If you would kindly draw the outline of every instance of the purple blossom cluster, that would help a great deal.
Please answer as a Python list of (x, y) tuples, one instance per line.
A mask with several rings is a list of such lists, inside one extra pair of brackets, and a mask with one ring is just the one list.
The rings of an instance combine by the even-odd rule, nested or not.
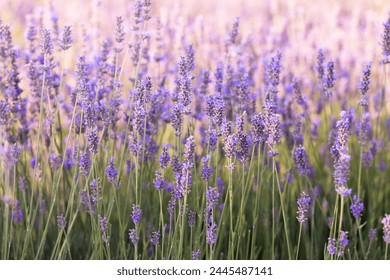
[[(326, 23), (344, 32), (346, 37), (329, 34), (326, 48), (321, 36), (315, 34), (318, 20), (309, 15), (300, 25), (285, 10), (294, 9), (290, 14), (299, 15), (301, 8), (286, 6), (278, 0), (283, 22), (267, 4), (260, 8), (263, 19), (248, 28), (252, 18), (245, 3), (236, 12), (246, 16), (230, 17), (229, 30), (223, 30), (219, 21), (207, 13), (197, 16), (187, 0), (178, 6), (150, 0), (135, 0), (121, 10), (122, 14), (106, 21), (101, 1), (93, 1), (89, 18), (72, 26), (56, 14), (65, 14), (52, 0), (43, 9), (32, 9), (33, 3), (25, 7), (32, 12), (25, 18), (15, 15), (16, 29), (0, 19), (0, 218), (0, 255), (5, 258), (124, 258), (188, 259), (213, 258), (290, 258), (303, 256), (303, 247), (310, 258), (377, 258), (382, 252), (379, 242), (390, 243), (390, 215), (385, 214), (390, 190), (386, 183), (388, 171), (390, 127), (386, 75), (390, 58), (390, 13), (383, 25), (383, 34), (376, 34), (372, 17), (357, 9), (352, 18), (348, 2), (339, 7)], [(377, 65), (373, 51), (379, 39), (382, 49), (381, 66)], [(360, 39), (358, 48), (349, 41), (349, 33)], [(378, 239), (380, 221), (383, 226), (383, 241)], [(112, 12), (118, 3), (106, 3)], [(297, 248), (292, 242), (297, 233), (299, 239)], [(1, 2), (0, 9), (8, 12), (9, 7)], [(17, 32), (20, 27), (24, 28), (24, 37)], [(197, 11), (205, 8), (197, 2)], [(312, 228), (305, 225), (310, 217)], [(360, 60), (372, 57), (370, 62)]]

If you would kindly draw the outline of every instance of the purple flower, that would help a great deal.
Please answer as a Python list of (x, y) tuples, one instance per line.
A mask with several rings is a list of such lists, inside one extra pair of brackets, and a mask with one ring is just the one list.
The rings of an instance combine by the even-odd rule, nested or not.
[(89, 157), (89, 153), (87, 152), (81, 152), (79, 158), (79, 160), (80, 172), (86, 176), (88, 176), (90, 169), (91, 165), (91, 161)]
[(132, 219), (135, 224), (139, 223), (141, 219), (142, 213), (143, 213), (139, 205), (137, 205), (133, 204), (132, 207)]
[(195, 212), (191, 210), (189, 210), (188, 215), (188, 224), (190, 228), (193, 228), (195, 226), (196, 216), (196, 212)]
[(169, 145), (167, 144), (163, 144), (162, 152), (159, 159), (159, 164), (161, 169), (163, 169), (167, 168), (168, 164), (170, 160), (170, 156), (168, 152)]
[(373, 162), (374, 157), (371, 151), (372, 150), (367, 150), (362, 153), (362, 159), (364, 167), (366, 168), (370, 167), (372, 160)]
[(70, 48), (72, 43), (71, 32), (71, 26), (64, 26), (61, 39), (60, 40), (60, 48), (64, 51), (65, 51)]
[(326, 75), (323, 76), (323, 84), (325, 95), (328, 98), (332, 96), (332, 91), (334, 86), (335, 78), (334, 62), (332, 60), (328, 61), (328, 62), (326, 66)]
[(130, 229), (129, 232), (129, 238), (133, 244), (134, 245), (138, 244), (139, 240), (140, 242), (140, 237), (137, 237), (137, 233), (136, 229)]
[(91, 154), (97, 154), (97, 150), (98, 146), (99, 138), (97, 134), (97, 127), (93, 127), (95, 128), (88, 128), (86, 132), (87, 139), (88, 143), (88, 149)]
[(217, 224), (215, 222), (211, 222), (210, 226), (209, 224), (206, 231), (206, 240), (207, 244), (212, 245), (216, 242), (217, 238), (216, 230), (217, 228)]
[(234, 22), (232, 28), (229, 33), (229, 44), (234, 45), (235, 45), (237, 38), (239, 34), (239, 27), (240, 19), (241, 18), (237, 17)]
[(100, 227), (100, 229), (103, 235), (102, 238), (103, 236), (103, 241), (107, 243), (108, 242), (108, 238), (107, 234), (108, 230), (107, 220), (106, 217), (102, 216), (99, 215)]
[(192, 251), (192, 260), (198, 260), (201, 253), (201, 250), (199, 249), (196, 251)]
[(155, 174), (155, 179), (153, 179), (153, 183), (156, 189), (160, 191), (160, 190), (164, 188), (166, 184), (166, 182), (164, 178), (161, 170), (157, 170)]
[(317, 59), (317, 64), (316, 68), (318, 75), (319, 80), (322, 80), (324, 75), (324, 69), (323, 65), (325, 60), (324, 54), (322, 49), (320, 49), (318, 50)]
[(266, 126), (266, 130), (268, 137), (266, 141), (267, 142), (269, 151), (268, 152), (268, 156), (273, 157), (274, 157), (279, 154), (279, 153), (276, 146), (279, 142), (280, 144), (281, 138), (282, 132), (281, 132), (279, 115), (277, 114), (271, 113), (267, 115)]
[(220, 196), (219, 193), (218, 189), (216, 188), (209, 187), (206, 192), (206, 208), (209, 210), (211, 210), (218, 205), (218, 200)]
[(67, 223), (65, 219), (63, 212), (61, 215), (57, 216), (57, 221), (58, 227), (62, 230), (64, 230)]
[(27, 189), (27, 182), (25, 178), (26, 177), (19, 177), (19, 184), (18, 186), (19, 190), (24, 191)]
[(118, 171), (116, 167), (115, 169), (114, 162), (114, 157), (110, 157), (109, 163), (107, 167), (106, 166), (106, 170), (107, 180), (115, 187), (119, 187), (119, 183), (117, 182), (116, 182), (118, 174)]
[(307, 215), (310, 209), (311, 202), (311, 198), (304, 192), (302, 192), (300, 197), (297, 201), (298, 207), (298, 212), (297, 210), (298, 216), (297, 218), (299, 222), (301, 225), (307, 221)]
[(46, 55), (47, 54), (51, 54), (53, 50), (53, 46), (51, 34), (50, 30), (46, 29), (43, 29), (42, 31), (41, 48), (42, 54)]
[(152, 232), (151, 243), (156, 246), (160, 245), (159, 244), (160, 235), (160, 231), (155, 231), (157, 232)]
[(267, 94), (266, 99), (266, 103), (271, 103), (270, 106), (272, 112), (275, 113), (277, 97), (278, 90), (278, 86), (280, 82), (280, 78), (281, 64), (282, 53), (278, 51), (271, 57), (271, 59), (267, 66), (266, 72)]
[(360, 217), (362, 212), (363, 212), (364, 208), (364, 204), (362, 203), (361, 199), (356, 196), (358, 195), (354, 195), (353, 198), (353, 202), (350, 207), (351, 213), (356, 219)]
[(119, 45), (124, 39), (125, 33), (123, 23), (124, 21), (121, 16), (118, 16), (116, 19), (116, 27), (115, 36), (115, 40), (117, 44), (117, 45), (114, 49), (114, 50), (116, 53), (120, 53), (122, 50)]
[(181, 128), (183, 121), (183, 115), (184, 109), (181, 103), (175, 103), (172, 108), (171, 117), (171, 123), (173, 127), (175, 130), (175, 136), (179, 137), (181, 134)]
[(371, 80), (370, 78), (371, 74), (371, 63), (367, 63), (363, 71), (363, 75), (360, 80), (359, 88), (361, 95), (361, 97), (359, 101), (358, 102), (359, 105), (366, 108), (368, 107), (368, 97), (367, 95), (369, 88)]
[(334, 255), (336, 252), (336, 240), (333, 238), (329, 237), (328, 240), (327, 250), (330, 255)]
[(382, 41), (382, 46), (383, 50), (382, 51), (383, 59), (383, 63), (388, 64), (386, 63), (390, 63), (390, 13), (389, 11), (389, 16), (387, 21), (383, 24), (384, 26), (384, 31)]
[(11, 146), (10, 155), (11, 164), (16, 165), (20, 158), (20, 154), (22, 150), (22, 148), (19, 144), (18, 146), (16, 143)]
[(203, 167), (202, 168), (202, 172), (201, 176), (202, 180), (207, 181), (205, 182), (209, 181), (212, 175), (213, 170), (212, 166), (209, 166), (208, 164), (210, 160), (210, 155), (205, 156), (207, 157), (202, 158)]
[(336, 190), (340, 195), (345, 196), (351, 194), (351, 189), (346, 188), (346, 183), (349, 181), (350, 163), (351, 158), (349, 155), (342, 153), (339, 157), (339, 159), (335, 165), (334, 176), (335, 186)]
[(306, 149), (301, 145), (300, 145), (295, 149), (294, 156), (294, 160), (296, 167), (298, 170), (300, 176), (310, 176), (311, 174), (311, 168), (308, 161), (308, 157), (306, 151)]
[(359, 139), (358, 139), (360, 144), (364, 147), (367, 145), (367, 142), (372, 133), (370, 119), (370, 113), (366, 112), (362, 117), (362, 118), (359, 125)]
[[(23, 221), (23, 212), (19, 207), (19, 202), (18, 200), (14, 200), (13, 203), (13, 209), (11, 211), (11, 216), (13, 220), (14, 223), (18, 223)], [(6, 200), (7, 199), (3, 199), (4, 203)]]
[(383, 218), (381, 222), (383, 225), (383, 239), (385, 243), (389, 244), (390, 242), (390, 214), (386, 214), (384, 218)]
[(252, 140), (255, 145), (258, 145), (262, 143), (266, 140), (267, 135), (265, 133), (265, 126), (264, 122), (260, 113), (257, 114), (256, 114), (251, 118), (251, 122), (252, 128), (251, 127)]
[(224, 136), (223, 142), (224, 144), (223, 148), (225, 153), (225, 155), (227, 158), (232, 159), (235, 155), (237, 150), (236, 146), (238, 141), (236, 134), (232, 134)]
[(377, 237), (377, 229), (373, 228), (369, 230), (369, 234), (368, 234), (370, 242), (375, 241)]
[(346, 247), (349, 243), (348, 238), (348, 232), (342, 231), (341, 230), (339, 234), (338, 247), (338, 256), (341, 257), (345, 254), (344, 253)]

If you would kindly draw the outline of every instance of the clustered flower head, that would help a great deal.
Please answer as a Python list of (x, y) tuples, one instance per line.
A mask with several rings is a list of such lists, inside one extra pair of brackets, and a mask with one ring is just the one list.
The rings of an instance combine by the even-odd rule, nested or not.
[(115, 187), (119, 187), (119, 183), (117, 181), (118, 171), (114, 164), (114, 157), (110, 157), (109, 163), (106, 169), (107, 180)]
[(351, 213), (356, 219), (360, 217), (364, 209), (364, 205), (360, 198), (359, 199), (357, 195), (354, 195), (353, 198), (353, 202), (350, 207)]
[(390, 214), (386, 214), (384, 218), (383, 218), (381, 223), (383, 224), (383, 239), (385, 243), (389, 244), (390, 242)]
[(349, 179), (350, 165), (351, 157), (348, 153), (348, 139), (350, 132), (352, 117), (350, 112), (342, 111), (340, 114), (340, 120), (336, 124), (336, 135), (333, 146), (331, 148), (331, 154), (333, 158), (334, 166), (334, 171), (333, 175), (335, 186), (337, 193), (343, 196), (347, 196), (351, 194), (352, 190), (346, 186)]
[(390, 13), (389, 11), (388, 20), (382, 25), (384, 25), (384, 29), (382, 41), (382, 45), (383, 51), (382, 49), (383, 60), (382, 60), (384, 64), (386, 64), (390, 63)]
[(142, 215), (143, 211), (141, 209), (139, 205), (137, 205), (133, 204), (132, 207), (132, 219), (134, 223), (134, 224), (138, 224), (140, 222)]
[(337, 244), (335, 238), (329, 237), (328, 240), (327, 250), (329, 254), (333, 256), (333, 255), (337, 254), (338, 257), (343, 257), (347, 246), (349, 243), (348, 236), (348, 232), (344, 231), (340, 231), (339, 234)]
[(300, 145), (295, 149), (294, 156), (294, 160), (296, 167), (298, 170), (300, 176), (310, 176), (311, 174), (311, 168), (309, 164), (307, 153), (305, 148), (301, 145)]
[(300, 197), (297, 201), (298, 207), (298, 212), (297, 210), (298, 216), (297, 218), (299, 222), (301, 225), (307, 221), (307, 216), (309, 212), (311, 203), (311, 198), (304, 192), (302, 192)]

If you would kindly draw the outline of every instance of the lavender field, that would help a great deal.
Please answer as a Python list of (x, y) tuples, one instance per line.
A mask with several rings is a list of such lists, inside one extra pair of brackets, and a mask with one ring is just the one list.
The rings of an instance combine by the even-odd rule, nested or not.
[(386, 1), (306, 1), (196, 1), (140, 0), (42, 1), (0, 1), (0, 259), (117, 259), (153, 260), (270, 259), (381, 260), (390, 258), (390, 71), (390, 4)]

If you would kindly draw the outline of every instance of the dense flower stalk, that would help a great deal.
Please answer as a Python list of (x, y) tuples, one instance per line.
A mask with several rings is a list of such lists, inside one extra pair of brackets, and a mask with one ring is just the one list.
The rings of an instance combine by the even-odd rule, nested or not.
[(360, 80), (359, 88), (361, 95), (361, 97), (359, 101), (358, 102), (359, 105), (367, 109), (368, 107), (368, 94), (367, 96), (370, 87), (371, 79), (371, 63), (368, 63), (364, 68), (362, 76)]
[(300, 197), (297, 201), (298, 206), (298, 210), (297, 212), (298, 216), (297, 218), (300, 224), (302, 224), (306, 222), (307, 220), (307, 216), (309, 212), (311, 203), (311, 198), (304, 192), (302, 192)]
[(384, 26), (384, 30), (382, 40), (382, 50), (383, 60), (382, 60), (384, 64), (390, 63), (390, 11), (389, 13), (388, 20), (383, 24)]
[(364, 205), (360, 198), (357, 197), (357, 195), (354, 195), (353, 198), (353, 202), (350, 207), (351, 213), (356, 219), (360, 217), (364, 209)]
[(308, 157), (306, 151), (306, 149), (301, 145), (300, 145), (295, 149), (294, 156), (294, 160), (296, 167), (298, 170), (300, 176), (310, 176), (311, 174), (311, 168), (309, 164)]
[(132, 216), (131, 216), (134, 223), (134, 224), (138, 224), (141, 220), (142, 215), (143, 211), (141, 209), (139, 205), (137, 205), (133, 204), (132, 207)]
[(389, 244), (390, 242), (390, 215), (388, 214), (386, 214), (384, 218), (383, 218), (381, 222), (383, 225), (383, 239), (385, 243)]

